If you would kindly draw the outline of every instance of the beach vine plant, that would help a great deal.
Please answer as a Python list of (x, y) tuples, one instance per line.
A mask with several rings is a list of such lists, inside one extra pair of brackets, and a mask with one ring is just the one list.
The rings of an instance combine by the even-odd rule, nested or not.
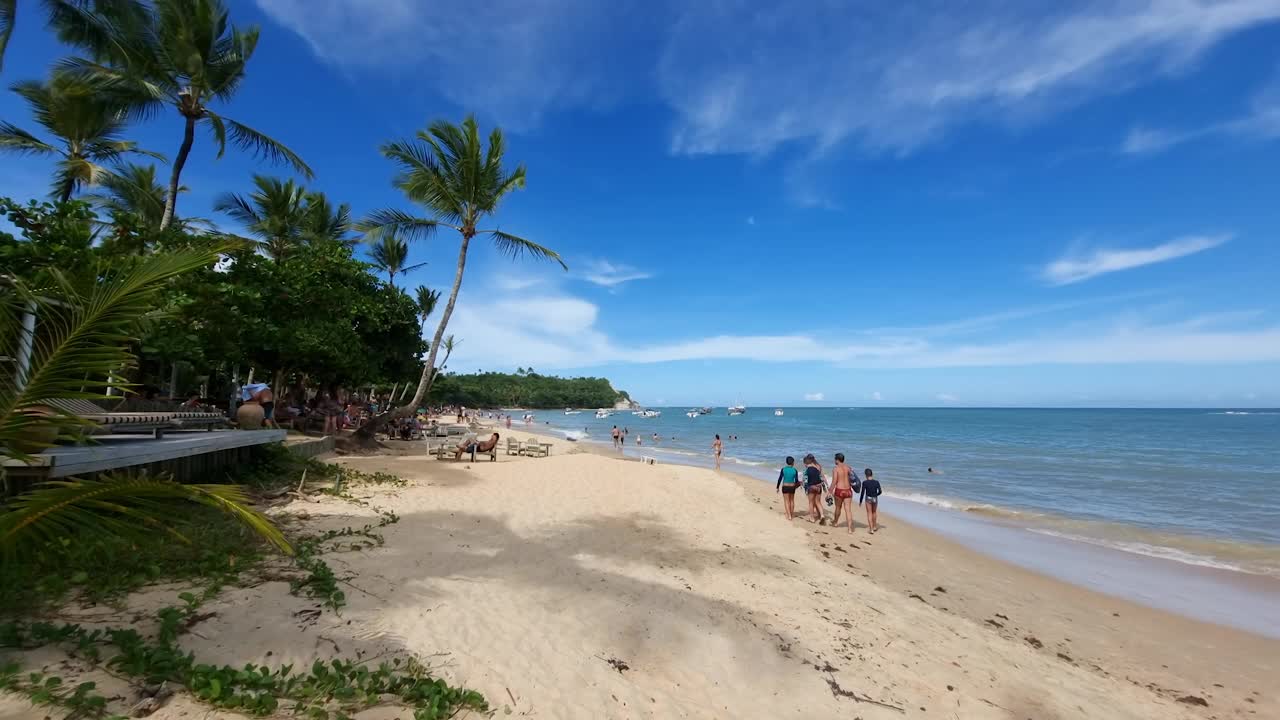
[[(375, 667), (355, 659), (316, 660), (310, 668), (295, 670), (293, 665), (274, 666), (249, 664), (239, 667), (199, 663), (193, 653), (182, 650), (177, 640), (195, 620), (203, 599), (184, 593), (184, 605), (162, 608), (156, 615), (160, 625), (152, 640), (132, 628), (87, 629), (77, 624), (11, 622), (0, 625), (0, 648), (27, 650), (58, 645), (93, 666), (103, 665), (106, 669), (147, 684), (177, 683), (209, 705), (259, 716), (270, 715), (283, 707), (315, 720), (341, 719), (382, 702), (385, 696), (393, 696), (413, 711), (414, 720), (445, 720), (465, 708), (485, 713), (489, 707), (481, 693), (451, 686), (432, 675), (429, 667), (412, 657), (382, 662)], [(19, 665), (11, 662), (0, 667), (0, 688), (23, 693), (35, 703), (67, 707), (79, 717), (106, 717), (106, 702), (91, 683), (82, 683), (70, 692), (62, 691), (62, 678), (37, 672), (24, 675)], [(101, 648), (114, 648), (114, 654), (103, 663)]]

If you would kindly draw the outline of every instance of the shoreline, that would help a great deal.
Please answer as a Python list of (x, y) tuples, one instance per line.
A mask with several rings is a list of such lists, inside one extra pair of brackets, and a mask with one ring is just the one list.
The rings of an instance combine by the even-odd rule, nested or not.
[[(892, 503), (883, 504), (881, 516), (909, 525), (914, 532), (927, 533), (960, 549), (1063, 585), (1172, 614), (1188, 620), (1234, 629), (1250, 635), (1280, 640), (1280, 578), (1138, 553), (1090, 542), (1090, 538), (1072, 538), (1011, 522), (1009, 518), (913, 501), (887, 492)], [(551, 426), (516, 427), (511, 428), (614, 459), (641, 462), (651, 455), (657, 463), (711, 470), (710, 461), (700, 464), (670, 459), (687, 453), (630, 445), (619, 455), (607, 442), (590, 439), (568, 441)], [(746, 473), (740, 463), (729, 463), (720, 471), (746, 487), (772, 496), (767, 479)], [(862, 510), (855, 505), (855, 519), (862, 518)], [(1205, 597), (1214, 597), (1213, 603), (1204, 602)]]

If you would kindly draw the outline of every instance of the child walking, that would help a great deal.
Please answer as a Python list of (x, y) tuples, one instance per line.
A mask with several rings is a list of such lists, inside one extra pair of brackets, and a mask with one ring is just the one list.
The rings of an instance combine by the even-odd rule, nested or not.
[(852, 509), (852, 501), (853, 495), (861, 490), (861, 484), (852, 468), (845, 463), (845, 457), (843, 453), (836, 453), (834, 457), (835, 461), (833, 476), (834, 515), (831, 523), (832, 527), (838, 526), (842, 512), (846, 514), (846, 520), (849, 534), (854, 532), (854, 525)]
[(794, 457), (788, 455), (785, 460), (785, 464), (780, 470), (776, 487), (783, 495), (785, 517), (790, 522), (794, 517), (794, 496), (800, 481), (799, 472), (794, 465), (795, 461)]
[(872, 469), (866, 468), (864, 472), (864, 478), (858, 504), (866, 504), (867, 523), (871, 533), (875, 533), (878, 528), (878, 499), (882, 492), (880, 482), (874, 479)]

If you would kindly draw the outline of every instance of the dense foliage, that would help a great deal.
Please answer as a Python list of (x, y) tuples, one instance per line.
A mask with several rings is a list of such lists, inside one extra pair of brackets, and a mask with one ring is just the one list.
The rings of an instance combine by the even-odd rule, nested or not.
[(491, 372), (475, 374), (442, 374), (434, 384), (430, 398), (433, 403), (458, 404), (469, 407), (578, 408), (612, 407), (619, 399), (627, 399), (627, 395), (614, 389), (608, 380), (603, 378), (564, 378), (520, 371), (514, 374)]

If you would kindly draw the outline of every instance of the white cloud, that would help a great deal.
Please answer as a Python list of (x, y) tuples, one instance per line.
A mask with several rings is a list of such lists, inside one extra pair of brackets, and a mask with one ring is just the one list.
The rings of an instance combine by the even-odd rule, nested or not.
[(878, 391), (874, 391), (876, 392), (872, 392), (870, 398), (874, 401), (879, 402), (883, 400), (883, 395)]
[(1126, 154), (1148, 154), (1158, 152), (1186, 141), (1194, 137), (1194, 133), (1182, 133), (1166, 130), (1137, 127), (1131, 129), (1120, 149)]
[(940, 0), (909, 4), (873, 3), (789, 4), (763, 11), (748, 3), (690, 3), (666, 45), (659, 73), (661, 91), (680, 116), (672, 147), (680, 153), (765, 153), (787, 142), (806, 141), (819, 153), (851, 137), (868, 146), (906, 152), (939, 136), (952, 123), (1006, 117), (1016, 122), (1168, 72), (1187, 67), (1201, 52), (1233, 32), (1280, 17), (1280, 5), (1271, 0), (1095, 0), (1059, 4), (990, 2), (962, 3)]
[(1168, 363), (1195, 365), (1280, 362), (1280, 324), (1252, 312), (1216, 313), (1156, 321), (1139, 312), (1085, 317), (1010, 338), (994, 330), (981, 337), (918, 333), (845, 332), (860, 340), (836, 345), (809, 334), (747, 335), (729, 334), (665, 342), (636, 343), (609, 336), (598, 327), (598, 305), (573, 296), (548, 294), (514, 297), (471, 295), (465, 289), (449, 331), (465, 341), (450, 363), (456, 369), (492, 368), (501, 363), (552, 369), (590, 368), (608, 364), (644, 364), (689, 361), (744, 361), (775, 364), (803, 361), (848, 368), (933, 368), (1030, 366), (1050, 364), (1086, 365)]
[(820, 392), (816, 392), (812, 393), (808, 393), (804, 394), (803, 399), (810, 402), (819, 402), (824, 401), (825, 397), (824, 393)]
[(754, 216), (748, 216), (746, 219), (746, 223), (749, 225), (754, 225), (756, 224), (756, 220)]
[(526, 274), (512, 270), (508, 272), (500, 272), (492, 277), (493, 286), (501, 291), (517, 292), (531, 289), (544, 283), (544, 279), (535, 275)]
[(940, 393), (936, 395), (936, 399), (941, 402), (946, 403), (954, 403), (959, 401), (959, 399), (956, 395), (948, 393)]
[(1205, 251), (1223, 244), (1232, 237), (1228, 234), (1183, 237), (1153, 247), (1128, 249), (1098, 249), (1084, 256), (1067, 256), (1049, 263), (1042, 271), (1043, 278), (1052, 285), (1063, 285), (1084, 281), (1100, 275), (1168, 261)]
[(580, 275), (586, 281), (603, 287), (614, 288), (629, 282), (651, 278), (653, 274), (625, 265), (611, 263), (605, 260), (600, 260), (589, 263), (588, 269)]
[(855, 137), (869, 147), (907, 151), (937, 137), (954, 123), (994, 119), (1017, 122), (1187, 66), (1224, 37), (1280, 16), (1275, 0), (1078, 0), (1068, 3), (1011, 3), (1006, 0), (814, 3), (775, 4), (767, 8), (748, 2), (687, 3), (670, 0), (647, 3), (601, 3), (590, 0), (432, 0), (256, 0), (266, 15), (305, 38), (317, 55), (348, 70), (414, 71), (425, 66), (435, 90), (456, 104), (489, 115), (511, 128), (529, 127), (554, 109), (609, 107), (632, 94), (648, 101), (654, 92), (676, 113), (671, 148), (680, 153), (760, 153), (799, 140), (817, 154)]

